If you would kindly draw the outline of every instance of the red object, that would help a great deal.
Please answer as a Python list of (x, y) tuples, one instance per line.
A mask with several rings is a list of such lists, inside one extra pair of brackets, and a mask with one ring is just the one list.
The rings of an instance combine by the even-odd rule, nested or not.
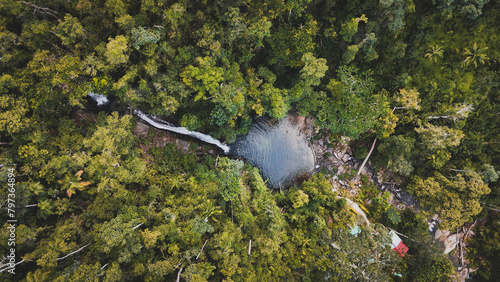
[(397, 247), (396, 245), (395, 249), (394, 247), (393, 250), (394, 250), (402, 257), (404, 257), (406, 253), (407, 253), (409, 249), (406, 245), (402, 243), (402, 240)]
[(401, 239), (394, 231), (390, 231), (389, 234), (391, 237), (392, 245), (392, 249), (396, 251), (401, 257), (404, 257), (407, 252), (408, 252), (409, 248), (405, 245), (403, 243)]

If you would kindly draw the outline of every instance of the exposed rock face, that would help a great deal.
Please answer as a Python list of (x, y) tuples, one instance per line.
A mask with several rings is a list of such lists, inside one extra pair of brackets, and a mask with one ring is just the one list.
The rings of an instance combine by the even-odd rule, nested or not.
[(434, 238), (435, 239), (437, 240), (438, 239), (442, 236), (442, 231), (438, 229), (437, 229), (435, 233)]
[(133, 131), (134, 134), (142, 138), (146, 138), (149, 131), (149, 126), (146, 124), (141, 122), (137, 122), (136, 125), (136, 126)]
[(342, 160), (345, 164), (346, 163), (348, 162), (350, 158), (349, 154), (345, 154), (342, 158)]
[(454, 249), (455, 249), (459, 241), (459, 236), (456, 234), (452, 234), (454, 235), (450, 235), (444, 242), (445, 248), (444, 254), (448, 254), (449, 253)]
[(76, 123), (76, 124), (81, 125), (85, 124), (86, 123), (97, 123), (97, 115), (93, 113), (91, 113), (81, 109), (80, 109), (76, 111), (75, 111), (72, 116)]
[[(361, 185), (360, 177), (351, 177), (350, 172), (354, 169), (358, 169), (363, 160), (358, 160), (354, 158), (353, 151), (349, 144), (350, 138), (343, 136), (337, 139), (332, 139), (326, 136), (321, 136), (314, 124), (314, 119), (309, 117), (305, 118), (298, 116), (294, 116), (297, 122), (302, 122), (301, 131), (310, 141), (315, 154), (317, 167), (316, 172), (323, 171), (329, 173), (325, 176), (328, 177), (333, 186), (346, 189), (352, 196), (356, 195)], [(361, 174), (366, 176), (382, 191), (387, 191), (391, 193), (391, 197), (388, 201), (396, 208), (403, 208), (407, 206), (416, 206), (417, 203), (414, 197), (404, 191), (393, 181), (386, 179), (391, 179), (393, 175), (388, 171), (384, 170), (375, 175), (373, 170), (370, 166), (370, 162), (362, 168)], [(340, 181), (337, 176), (345, 175), (344, 180)]]
[[(184, 153), (191, 153), (200, 155), (207, 154), (214, 155), (218, 153), (216, 149), (208, 148), (204, 147), (202, 143), (195, 140), (192, 140), (188, 137), (178, 136), (177, 134), (152, 128), (148, 125), (139, 121), (138, 121), (133, 131), (135, 135), (141, 138), (147, 138), (150, 130), (155, 130), (155, 135), (152, 140), (151, 144), (152, 146), (163, 147), (167, 146), (167, 144), (176, 144), (177, 149), (178, 149)], [(142, 148), (147, 150), (146, 147)]]

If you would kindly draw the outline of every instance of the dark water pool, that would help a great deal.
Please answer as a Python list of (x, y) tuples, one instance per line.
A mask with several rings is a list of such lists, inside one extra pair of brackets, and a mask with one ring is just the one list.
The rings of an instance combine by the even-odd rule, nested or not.
[(300, 134), (299, 126), (293, 123), (290, 117), (285, 117), (279, 121), (268, 119), (261, 119), (254, 124), (247, 135), (239, 139), (231, 145), (231, 149), (230, 154), (236, 155), (244, 158), (254, 166), (258, 167), (265, 181), (267, 179), (268, 186), (275, 189), (288, 187), (298, 180), (309, 177), (315, 167), (315, 160), (313, 152), (304, 136)]

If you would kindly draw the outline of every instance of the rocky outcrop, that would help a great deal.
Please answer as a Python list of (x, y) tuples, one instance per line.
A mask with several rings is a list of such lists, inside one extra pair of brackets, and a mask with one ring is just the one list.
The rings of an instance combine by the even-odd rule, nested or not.
[(452, 234), (454, 235), (451, 235), (446, 238), (443, 243), (444, 243), (445, 249), (443, 253), (446, 254), (450, 253), (453, 249), (455, 249), (459, 242), (459, 236), (456, 234)]

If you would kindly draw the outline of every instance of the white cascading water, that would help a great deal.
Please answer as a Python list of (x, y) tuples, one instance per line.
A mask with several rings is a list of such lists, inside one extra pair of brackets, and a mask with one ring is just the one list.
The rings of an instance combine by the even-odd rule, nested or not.
[(134, 114), (152, 126), (156, 128), (165, 130), (192, 137), (200, 140), (207, 143), (215, 145), (224, 151), (224, 153), (228, 154), (231, 148), (227, 144), (223, 143), (216, 139), (208, 135), (198, 132), (189, 130), (183, 127), (178, 127), (172, 126), (166, 122), (156, 117), (148, 115), (137, 109), (135, 109)]
[(97, 106), (101, 106), (105, 105), (110, 102), (109, 101), (107, 97), (105, 95), (93, 93), (94, 92), (89, 92), (88, 95), (90, 97), (97, 103)]

